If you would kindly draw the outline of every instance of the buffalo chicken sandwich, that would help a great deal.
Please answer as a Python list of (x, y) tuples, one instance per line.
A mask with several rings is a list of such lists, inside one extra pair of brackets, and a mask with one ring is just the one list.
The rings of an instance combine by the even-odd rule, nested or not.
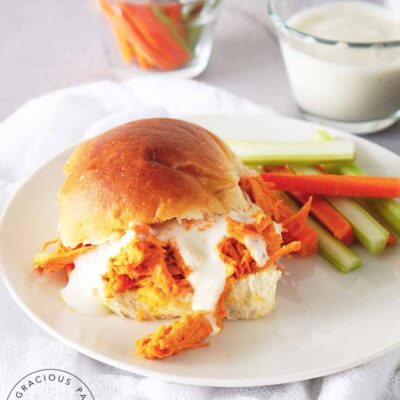
[(78, 312), (93, 314), (113, 312), (121, 316), (141, 320), (180, 318), (169, 325), (159, 327), (155, 332), (136, 341), (137, 352), (148, 359), (163, 358), (187, 349), (205, 346), (204, 339), (222, 330), (224, 319), (233, 320), (261, 318), (274, 309), (276, 285), (282, 273), (277, 259), (292, 252), (301, 252), (301, 242), (294, 240), (307, 214), (307, 204), (298, 214), (288, 215), (276, 191), (244, 166), (221, 139), (197, 125), (173, 119), (148, 119), (131, 122), (113, 129), (80, 145), (65, 164), (65, 180), (59, 192), (60, 217), (59, 238), (44, 245), (43, 251), (34, 255), (34, 267), (43, 272), (65, 270), (67, 283), (60, 293), (66, 305)]

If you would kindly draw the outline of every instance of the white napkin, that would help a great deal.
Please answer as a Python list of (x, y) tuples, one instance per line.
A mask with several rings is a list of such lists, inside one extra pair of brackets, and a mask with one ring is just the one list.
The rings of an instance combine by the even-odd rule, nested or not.
[[(155, 116), (179, 116), (220, 112), (268, 113), (275, 115), (273, 111), (196, 81), (139, 78), (122, 83), (104, 81), (58, 91), (30, 101), (0, 125), (0, 209), (19, 183), (48, 158), (77, 142), (131, 119)], [(92, 390), (96, 400), (134, 400), (138, 399), (161, 400), (220, 400), (224, 399), (243, 400), (257, 399), (288, 400), (318, 399), (323, 400), (355, 400), (396, 399), (400, 393), (400, 377), (397, 371), (400, 365), (400, 350), (395, 351), (369, 364), (329, 377), (291, 384), (253, 388), (208, 388), (167, 383), (134, 375), (105, 365), (82, 355), (62, 344), (38, 327), (20, 311), (0, 282), (0, 396), (4, 399), (15, 383), (25, 375), (38, 369), (49, 368), (64, 369), (82, 378)]]

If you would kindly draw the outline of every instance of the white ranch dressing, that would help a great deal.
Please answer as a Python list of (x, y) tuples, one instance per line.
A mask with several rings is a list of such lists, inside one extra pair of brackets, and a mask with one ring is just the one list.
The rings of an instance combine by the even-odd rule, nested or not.
[(265, 242), (261, 236), (257, 235), (246, 235), (244, 239), (244, 243), (250, 254), (256, 263), (257, 267), (263, 267), (268, 260), (268, 255)]
[(229, 213), (229, 217), (234, 220), (238, 222), (245, 223), (250, 223), (248, 224), (254, 223), (254, 221), (251, 215), (253, 214), (251, 214), (243, 212), (236, 211), (232, 211)]
[(201, 230), (196, 225), (187, 230), (184, 226), (174, 221), (166, 224), (160, 228), (158, 237), (162, 240), (169, 239), (174, 240), (185, 263), (192, 271), (187, 278), (194, 290), (192, 301), (192, 309), (195, 311), (203, 310), (204, 311), (214, 310), (217, 303), (218, 299), (224, 288), (226, 279), (226, 268), (225, 264), (220, 257), (217, 247), (219, 243), (226, 234), (226, 223), (225, 218), (219, 218), (207, 229)]
[(338, 41), (336, 45), (321, 44), (309, 37), (306, 41), (292, 36), (284, 36), (281, 45), (286, 67), (294, 96), (300, 107), (308, 113), (333, 120), (353, 122), (366, 121), (389, 117), (400, 109), (400, 46), (389, 47), (375, 46), (371, 48), (360, 48), (348, 46), (347, 42), (378, 42), (400, 40), (400, 13), (381, 6), (365, 2), (347, 1), (338, 1), (308, 8), (292, 16), (287, 22), (289, 26), (297, 30), (320, 38)]
[[(246, 235), (244, 239), (244, 244), (249, 251), (251, 256), (255, 260), (257, 267), (263, 267), (268, 260), (268, 255), (265, 242), (261, 236), (255, 234), (253, 235)], [(253, 218), (249, 214), (241, 212), (233, 211), (230, 213), (230, 217), (236, 221), (244, 223), (254, 223)], [(253, 210), (258, 211), (261, 209), (257, 208), (258, 206), (254, 205)], [(275, 227), (276, 229), (276, 225), (274, 222)]]
[[(187, 278), (193, 287), (192, 310), (197, 311), (214, 311), (226, 281), (226, 266), (220, 257), (218, 246), (224, 237), (228, 238), (226, 216), (217, 218), (206, 228), (203, 221), (196, 223), (190, 229), (186, 229), (181, 223), (175, 220), (161, 224), (151, 230), (160, 240), (165, 241), (174, 240), (185, 263), (192, 271)], [(61, 290), (61, 296), (69, 307), (84, 314), (100, 315), (108, 312), (107, 308), (102, 304), (101, 300), (104, 296), (104, 283), (101, 276), (107, 272), (109, 259), (117, 255), (121, 250), (125, 246), (137, 236), (133, 230), (128, 230), (122, 237), (100, 245), (84, 254), (77, 257), (74, 261), (75, 268), (71, 271), (67, 286)], [(261, 236), (254, 234), (245, 236), (245, 245), (258, 266), (263, 267), (268, 259), (267, 249), (264, 241)], [(236, 221), (246, 223), (254, 223), (253, 219), (249, 213), (233, 211), (228, 216)], [(215, 334), (218, 330), (214, 319), (210, 315), (209, 319)], [(137, 237), (141, 240), (146, 238)]]
[(399, 14), (384, 7), (374, 4), (356, 1), (336, 1), (320, 6), (316, 6), (308, 9), (293, 16), (289, 21), (288, 25), (308, 34), (331, 40), (351, 42), (367, 42), (394, 41), (400, 39), (400, 18)]
[(273, 222), (274, 228), (275, 228), (275, 232), (281, 234), (283, 229), (281, 224)]
[[(187, 278), (194, 290), (192, 301), (192, 309), (195, 311), (210, 311), (214, 310), (225, 285), (226, 279), (226, 266), (220, 256), (218, 249), (218, 244), (222, 241), (224, 237), (228, 237), (226, 217), (224, 216), (216, 219), (210, 227), (202, 230), (202, 224), (196, 224), (189, 229), (185, 229), (185, 227), (176, 221), (172, 221), (164, 224), (156, 230), (157, 236), (162, 240), (174, 240), (185, 263), (192, 271)], [(264, 266), (268, 258), (265, 242), (261, 236), (255, 234), (245, 236), (245, 244), (258, 267)], [(242, 212), (232, 211), (229, 215), (230, 218), (238, 222), (250, 223), (254, 222), (250, 214)]]
[(100, 299), (104, 297), (104, 283), (101, 276), (107, 272), (109, 259), (117, 255), (128, 243), (134, 239), (136, 233), (132, 230), (128, 230), (122, 237), (97, 246), (97, 247), (75, 258), (74, 263), (74, 267), (69, 276), (69, 280), (67, 286), (60, 291), (60, 293), (65, 303), (71, 308), (83, 314), (98, 315), (106, 314), (110, 312), (108, 308), (102, 304)]

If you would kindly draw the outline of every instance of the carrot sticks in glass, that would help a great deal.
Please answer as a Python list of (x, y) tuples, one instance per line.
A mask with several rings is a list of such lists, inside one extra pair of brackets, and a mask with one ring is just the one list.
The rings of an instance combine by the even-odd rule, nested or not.
[(122, 1), (98, 0), (100, 8), (110, 23), (117, 39), (123, 60), (127, 63), (134, 61), (143, 69), (151, 68), (162, 71), (177, 69), (187, 64), (191, 61), (193, 53), (186, 41), (186, 33), (182, 18), (182, 6), (179, 2), (162, 4), (152, 2), (140, 3)]

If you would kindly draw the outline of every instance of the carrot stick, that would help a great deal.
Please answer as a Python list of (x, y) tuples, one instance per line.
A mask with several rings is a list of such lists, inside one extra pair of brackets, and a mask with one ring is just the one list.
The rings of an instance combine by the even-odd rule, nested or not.
[[(385, 249), (389, 235), (389, 232), (372, 214), (368, 212), (366, 208), (360, 204), (360, 199), (365, 203), (365, 199), (360, 198), (357, 199), (338, 196), (326, 196), (326, 200), (341, 214), (346, 218), (351, 225), (355, 236), (372, 255), (379, 255)], [(293, 165), (291, 168), (296, 174), (303, 175), (321, 175), (320, 171), (314, 167)]]
[(140, 67), (144, 69), (149, 69), (151, 67), (151, 63), (148, 61), (147, 61), (146, 57), (142, 54), (141, 53), (137, 53), (136, 56), (137, 61)]
[(132, 58), (136, 57), (135, 56), (135, 53), (133, 49), (120, 31), (119, 29), (114, 29), (114, 33), (118, 43), (123, 60), (128, 64), (131, 62)]
[(186, 34), (184, 26), (182, 20), (182, 5), (179, 3), (171, 3), (169, 4), (161, 4), (162, 8), (164, 12), (175, 24), (178, 31), (182, 38), (185, 38)]
[[(311, 208), (311, 214), (320, 222), (339, 240), (344, 244), (349, 245), (354, 242), (354, 235), (351, 226), (347, 220), (332, 207), (329, 203), (318, 196), (313, 196)], [(299, 192), (289, 192), (289, 194), (302, 204), (306, 203), (310, 195)]]
[[(307, 217), (307, 223), (317, 235), (318, 239), (318, 251), (321, 256), (343, 273), (347, 273), (362, 266), (360, 258), (353, 253), (348, 246), (346, 246), (335, 238), (311, 217)], [(283, 192), (280, 192), (281, 196), (285, 199), (286, 204), (294, 210), (298, 210), (297, 204)]]
[(154, 15), (158, 21), (162, 23), (168, 30), (170, 34), (176, 42), (181, 48), (185, 50), (186, 54), (190, 56), (192, 55), (190, 48), (180, 33), (178, 28), (174, 20), (165, 13), (160, 5), (153, 4), (152, 9)]
[(107, 0), (99, 0), (99, 4), (100, 8), (105, 15), (109, 18), (111, 19), (116, 15), (115, 11), (112, 6), (111, 6)]
[[(326, 201), (315, 194), (313, 197), (311, 208), (311, 214), (321, 223), (339, 240), (346, 245), (350, 245), (354, 240), (354, 235), (350, 223)], [(280, 173), (293, 175), (293, 172), (286, 166), (269, 167), (264, 167), (265, 171), (271, 171), (275, 173)], [(300, 192), (288, 192), (292, 197), (302, 204), (305, 204), (311, 195)]]
[(127, 20), (122, 16), (118, 16), (114, 20), (114, 24), (119, 27), (120, 30), (124, 35), (128, 43), (131, 45), (135, 52), (139, 65), (142, 65), (139, 60), (146, 60), (146, 65), (156, 66), (160, 69), (168, 69), (169, 67), (164, 61), (164, 59), (155, 51), (151, 48), (141, 36), (140, 32)]
[(397, 238), (391, 233), (389, 233), (389, 236), (387, 242), (388, 245), (393, 245), (397, 243)]
[(265, 173), (261, 175), (265, 181), (274, 183), (277, 190), (290, 191), (298, 191), (314, 195), (315, 194), (335, 196), (385, 198), (393, 198), (400, 197), (400, 179), (396, 178), (365, 176), (335, 175), (291, 175), (272, 173)]
[[(183, 47), (184, 42), (177, 31), (173, 21), (166, 15), (162, 15), (166, 21), (170, 23), (169, 27), (156, 17), (155, 12), (162, 13), (161, 9), (154, 6), (145, 4), (121, 3), (120, 6), (124, 16), (138, 31), (147, 43), (164, 59), (164, 63), (168, 66), (166, 69), (172, 69), (177, 68), (185, 64), (189, 61), (191, 56), (190, 51)], [(183, 43), (178, 43), (179, 39)]]
[(119, 21), (119, 17), (116, 11), (110, 3), (106, 0), (99, 0), (99, 5), (101, 10), (111, 23), (117, 41), (120, 48), (121, 54), (125, 62), (128, 64), (135, 55), (134, 47), (129, 44), (129, 40), (126, 40), (127, 30), (122, 27)]
[(137, 29), (129, 20), (125, 19), (123, 15), (119, 15), (109, 3), (107, 0), (99, 0), (100, 8), (112, 24), (114, 30), (118, 30), (120, 33), (134, 50), (139, 62), (139, 57), (146, 60), (146, 64), (157, 66), (160, 70), (167, 70), (172, 68), (170, 63), (160, 54), (148, 45)]
[(302, 243), (302, 247), (296, 254), (302, 257), (304, 257), (316, 254), (318, 246), (317, 237), (316, 233), (308, 226), (306, 222), (311, 208), (312, 198), (310, 197), (303, 207), (296, 213), (293, 213), (289, 218), (282, 221), (283, 230), (282, 237), (285, 243), (287, 243), (298, 240)]

